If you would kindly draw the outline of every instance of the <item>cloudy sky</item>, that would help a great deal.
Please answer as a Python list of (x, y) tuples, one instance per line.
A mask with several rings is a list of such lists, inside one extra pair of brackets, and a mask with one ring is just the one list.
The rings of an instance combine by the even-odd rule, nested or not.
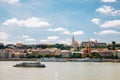
[(65, 43), (70, 44), (73, 33), (75, 35), (75, 39), (79, 42), (86, 41), (88, 41), (88, 39), (94, 40), (96, 39), (100, 42), (105, 42), (109, 43), (112, 41), (120, 42), (120, 0), (0, 0), (0, 42), (2, 42), (6, 44), (10, 43), (14, 43), (21, 42), (25, 44), (42, 43)]

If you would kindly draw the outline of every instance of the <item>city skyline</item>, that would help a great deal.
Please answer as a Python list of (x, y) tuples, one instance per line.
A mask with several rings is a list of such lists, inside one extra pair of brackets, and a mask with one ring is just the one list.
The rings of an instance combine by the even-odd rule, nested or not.
[(105, 42), (109, 43), (112, 41), (120, 42), (120, 15), (120, 0), (91, 0), (93, 1), (87, 0), (60, 0), (53, 1), (55, 0), (33, 0), (35, 1), (27, 0), (1, 0), (0, 3), (0, 29), (0, 42), (7, 44), (11, 43), (14, 44), (18, 42), (22, 42), (22, 43), (26, 44), (37, 43), (35, 44), (44, 43), (64, 43), (71, 44), (71, 39), (73, 34), (74, 34), (76, 41), (80, 42), (84, 41), (88, 41), (89, 37), (92, 40), (97, 40), (101, 42)]

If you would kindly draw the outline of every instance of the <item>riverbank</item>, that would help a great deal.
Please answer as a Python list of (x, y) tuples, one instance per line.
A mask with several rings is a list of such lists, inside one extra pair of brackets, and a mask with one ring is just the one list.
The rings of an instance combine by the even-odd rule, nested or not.
[(39, 59), (35, 58), (11, 58), (7, 59), (0, 59), (0, 61), (37, 61)]
[[(11, 58), (7, 59), (0, 59), (0, 61), (37, 61), (39, 59), (35, 58)], [(120, 59), (102, 59), (101, 63), (102, 62), (120, 62)], [(73, 58), (69, 59), (67, 58), (65, 58), (66, 62), (71, 62), (71, 60), (73, 60)], [(76, 59), (77, 61), (77, 58), (74, 58), (75, 61)]]

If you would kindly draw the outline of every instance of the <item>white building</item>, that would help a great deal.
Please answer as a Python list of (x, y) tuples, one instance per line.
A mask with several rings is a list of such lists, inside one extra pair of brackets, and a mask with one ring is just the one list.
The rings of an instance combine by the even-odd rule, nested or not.
[(120, 50), (118, 50), (117, 55), (119, 59), (120, 57)]
[(65, 58), (73, 57), (72, 56), (72, 52), (68, 50), (61, 50), (61, 56)]
[(0, 58), (12, 58), (12, 54), (13, 54), (11, 50), (7, 50), (1, 49), (0, 52)]

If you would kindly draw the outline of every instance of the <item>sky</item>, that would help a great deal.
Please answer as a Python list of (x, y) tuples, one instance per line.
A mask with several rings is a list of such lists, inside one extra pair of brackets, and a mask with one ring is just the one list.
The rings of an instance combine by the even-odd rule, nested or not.
[(55, 43), (70, 44), (71, 42), (72, 36), (74, 35), (76, 41), (80, 42), (84, 41), (88, 41), (89, 39), (93, 41), (98, 40), (98, 42), (102, 42), (111, 43), (111, 41), (115, 41), (120, 44), (120, 0), (0, 0), (0, 42), (4, 43), (5, 44), (15, 44), (19, 42), (20, 42), (24, 44), (34, 44)]

